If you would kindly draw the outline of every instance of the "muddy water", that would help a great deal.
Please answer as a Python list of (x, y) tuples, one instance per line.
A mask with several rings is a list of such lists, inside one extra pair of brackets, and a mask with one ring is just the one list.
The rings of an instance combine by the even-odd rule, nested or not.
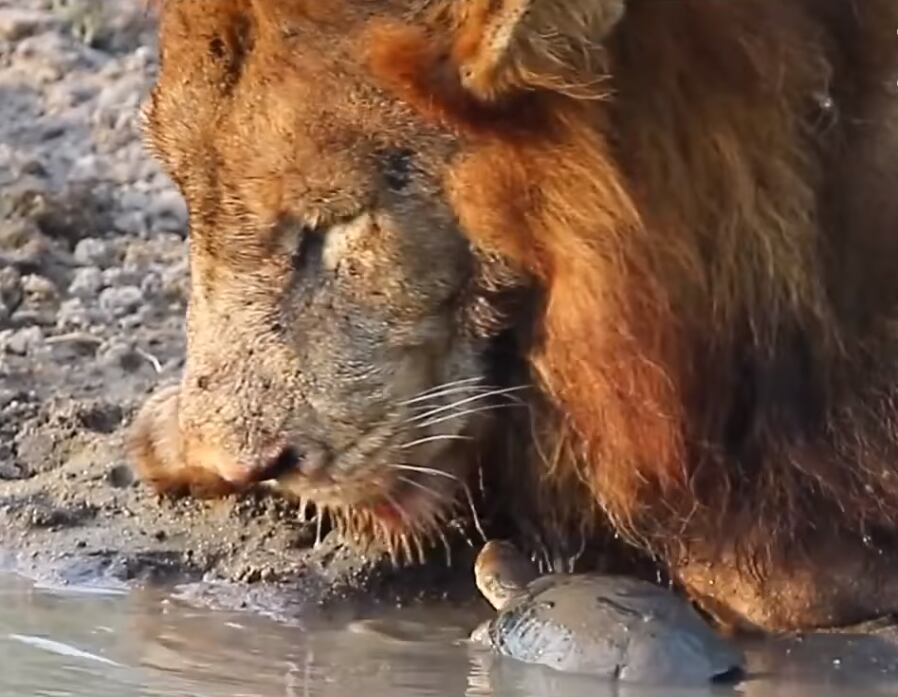
[(312, 620), (277, 621), (254, 614), (199, 609), (173, 596), (150, 592), (126, 592), (43, 587), (10, 576), (0, 576), (0, 695), (55, 697), (157, 696), (162, 697), (301, 697), (320, 694), (335, 697), (425, 697), (431, 695), (580, 696), (685, 697), (718, 694), (789, 697), (898, 694), (898, 653), (889, 633), (865, 638), (827, 637), (748, 646), (754, 677), (737, 689), (679, 691), (617, 686), (528, 667), (479, 653), (460, 639), (476, 619), (473, 609), (440, 607), (382, 611), (378, 617), (358, 619), (318, 617)]

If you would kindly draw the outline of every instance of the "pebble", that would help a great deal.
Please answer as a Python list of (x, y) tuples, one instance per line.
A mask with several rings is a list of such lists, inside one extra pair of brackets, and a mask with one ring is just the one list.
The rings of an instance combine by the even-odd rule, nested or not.
[(73, 256), (75, 261), (80, 265), (104, 268), (108, 267), (116, 261), (116, 255), (111, 245), (106, 241), (101, 239), (88, 237), (80, 240), (75, 247)]
[(19, 395), (18, 391), (10, 389), (4, 388), (0, 388), (0, 409), (3, 409), (9, 405), (15, 400), (17, 399)]
[(153, 228), (162, 232), (176, 232), (184, 230), (187, 226), (188, 218), (188, 210), (184, 199), (177, 191), (168, 190), (152, 198), (149, 208), (149, 212), (153, 221)]
[(142, 211), (133, 210), (122, 213), (118, 215), (114, 218), (114, 225), (117, 230), (123, 233), (134, 236), (145, 237), (150, 228), (147, 219), (146, 214)]
[(131, 344), (123, 340), (115, 339), (108, 344), (102, 347), (97, 356), (97, 359), (101, 365), (114, 370), (132, 373), (140, 369), (144, 364), (143, 360)]
[(154, 271), (149, 271), (144, 274), (140, 284), (140, 288), (145, 297), (152, 298), (158, 298), (163, 295), (164, 287), (163, 280), (160, 274)]
[(4, 337), (0, 332), (0, 343), (6, 352), (15, 355), (24, 356), (29, 354), (43, 342), (43, 332), (39, 326), (31, 326), (16, 330), (7, 332)]
[(99, 302), (100, 308), (111, 316), (117, 319), (136, 312), (142, 305), (144, 298), (139, 287), (125, 286), (108, 288), (102, 291), (99, 298)]
[(150, 204), (150, 196), (144, 193), (134, 189), (130, 189), (123, 192), (118, 198), (119, 203), (125, 210), (143, 210), (148, 208)]
[(104, 286), (104, 275), (100, 268), (93, 266), (86, 266), (76, 270), (68, 289), (69, 294), (78, 298), (85, 299), (96, 298)]
[(144, 275), (140, 270), (132, 268), (117, 267), (104, 270), (102, 273), (102, 282), (104, 287), (140, 286)]
[(23, 474), (21, 469), (15, 462), (3, 460), (0, 460), (0, 480), (13, 481), (21, 479)]
[(177, 302), (186, 302), (190, 292), (189, 287), (188, 264), (184, 261), (180, 263), (167, 268), (163, 270), (162, 275), (163, 292), (166, 297)]
[(28, 10), (12, 8), (0, 8), (0, 40), (15, 42), (33, 35), (50, 24), (50, 18), (46, 13)]
[(58, 298), (58, 291), (56, 285), (49, 279), (43, 276), (36, 274), (30, 274), (22, 277), (21, 284), (26, 300), (31, 308), (41, 308), (54, 303)]
[(92, 322), (91, 314), (85, 306), (81, 298), (75, 297), (64, 301), (61, 303), (56, 315), (56, 327), (64, 331), (85, 329), (91, 326)]
[(18, 270), (11, 266), (0, 268), (0, 310), (5, 311), (7, 318), (15, 310), (22, 301), (24, 293), (22, 286), (22, 280)]

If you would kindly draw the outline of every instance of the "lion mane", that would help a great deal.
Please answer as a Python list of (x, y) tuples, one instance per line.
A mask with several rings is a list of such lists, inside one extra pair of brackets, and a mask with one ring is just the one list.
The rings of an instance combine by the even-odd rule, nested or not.
[(595, 515), (573, 490), (584, 482), (617, 531), (674, 563), (700, 548), (712, 555), (724, 550), (760, 575), (830, 538), (870, 545), (892, 537), (898, 521), (898, 212), (890, 192), (898, 183), (898, 112), (893, 88), (898, 69), (898, 4), (888, 1), (801, 0), (530, 2), (429, 3), (426, 23), (376, 25), (370, 41), (372, 70), (395, 92), (472, 144), (446, 185), (464, 228), (477, 245), (515, 261), (536, 277), (545, 294), (531, 363), (560, 419), (556, 440), (571, 431), (576, 444), (548, 475), (565, 483), (555, 503)]
[[(759, 583), (754, 599), (771, 598), (801, 577), (794, 611), (736, 609), (759, 626), (784, 628), (838, 622), (869, 614), (871, 606), (848, 591), (818, 612), (813, 596), (825, 590), (827, 568), (850, 557), (846, 575), (872, 569), (878, 578), (898, 529), (898, 44), (896, 0), (394, 0), (372, 3), (362, 42), (371, 76), (424, 117), (457, 135), (462, 155), (451, 166), (443, 188), (465, 232), (478, 249), (511, 261), (533, 277), (541, 293), (527, 358), (541, 393), (533, 398), (540, 435), (533, 461), (545, 517), (590, 529), (605, 525), (666, 563), (696, 597), (727, 595), (724, 568)], [(294, 0), (315, 19), (346, 4)], [(712, 571), (690, 573), (699, 560)]]

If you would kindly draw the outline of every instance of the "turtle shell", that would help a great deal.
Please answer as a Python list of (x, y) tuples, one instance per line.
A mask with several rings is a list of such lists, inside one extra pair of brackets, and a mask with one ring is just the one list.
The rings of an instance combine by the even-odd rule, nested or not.
[(740, 674), (743, 663), (742, 655), (714, 632), (695, 610), (683, 599), (668, 590), (636, 579), (598, 575), (554, 575), (535, 579), (498, 613), (497, 617), (478, 630), (472, 638), (503, 655), (563, 671), (587, 674), (627, 681), (662, 683), (693, 684), (723, 679)]

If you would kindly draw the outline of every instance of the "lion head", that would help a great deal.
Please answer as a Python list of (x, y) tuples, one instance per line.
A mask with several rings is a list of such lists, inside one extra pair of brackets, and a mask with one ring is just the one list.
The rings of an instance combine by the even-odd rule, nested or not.
[[(524, 161), (496, 180), (490, 160), (516, 157), (495, 134), (509, 130), (522, 143), (547, 118), (526, 95), (531, 88), (585, 92), (600, 88), (592, 63), (600, 53), (590, 42), (607, 34), (621, 15), (622, 2), (569, 3), (571, 36), (545, 40), (541, 14), (527, 11), (527, 3), (303, 2), (194, 1), (168, 0), (161, 5), (161, 74), (146, 110), (151, 147), (176, 181), (190, 206), (191, 296), (187, 320), (188, 356), (182, 383), (153, 397), (137, 421), (133, 443), (136, 463), (156, 488), (229, 491), (267, 480), (317, 506), (346, 514), (358, 528), (435, 533), (470, 495), (465, 491), (492, 423), (525, 403), (532, 379), (522, 357), (530, 342), (525, 318), (536, 311), (531, 298), (534, 274), (551, 274), (551, 268), (534, 268), (525, 230), (542, 194), (525, 180), (533, 167), (553, 167), (556, 154), (543, 142), (542, 162)], [(510, 222), (522, 229), (513, 249), (491, 235)], [(471, 225), (482, 231), (478, 241), (468, 233)]]

